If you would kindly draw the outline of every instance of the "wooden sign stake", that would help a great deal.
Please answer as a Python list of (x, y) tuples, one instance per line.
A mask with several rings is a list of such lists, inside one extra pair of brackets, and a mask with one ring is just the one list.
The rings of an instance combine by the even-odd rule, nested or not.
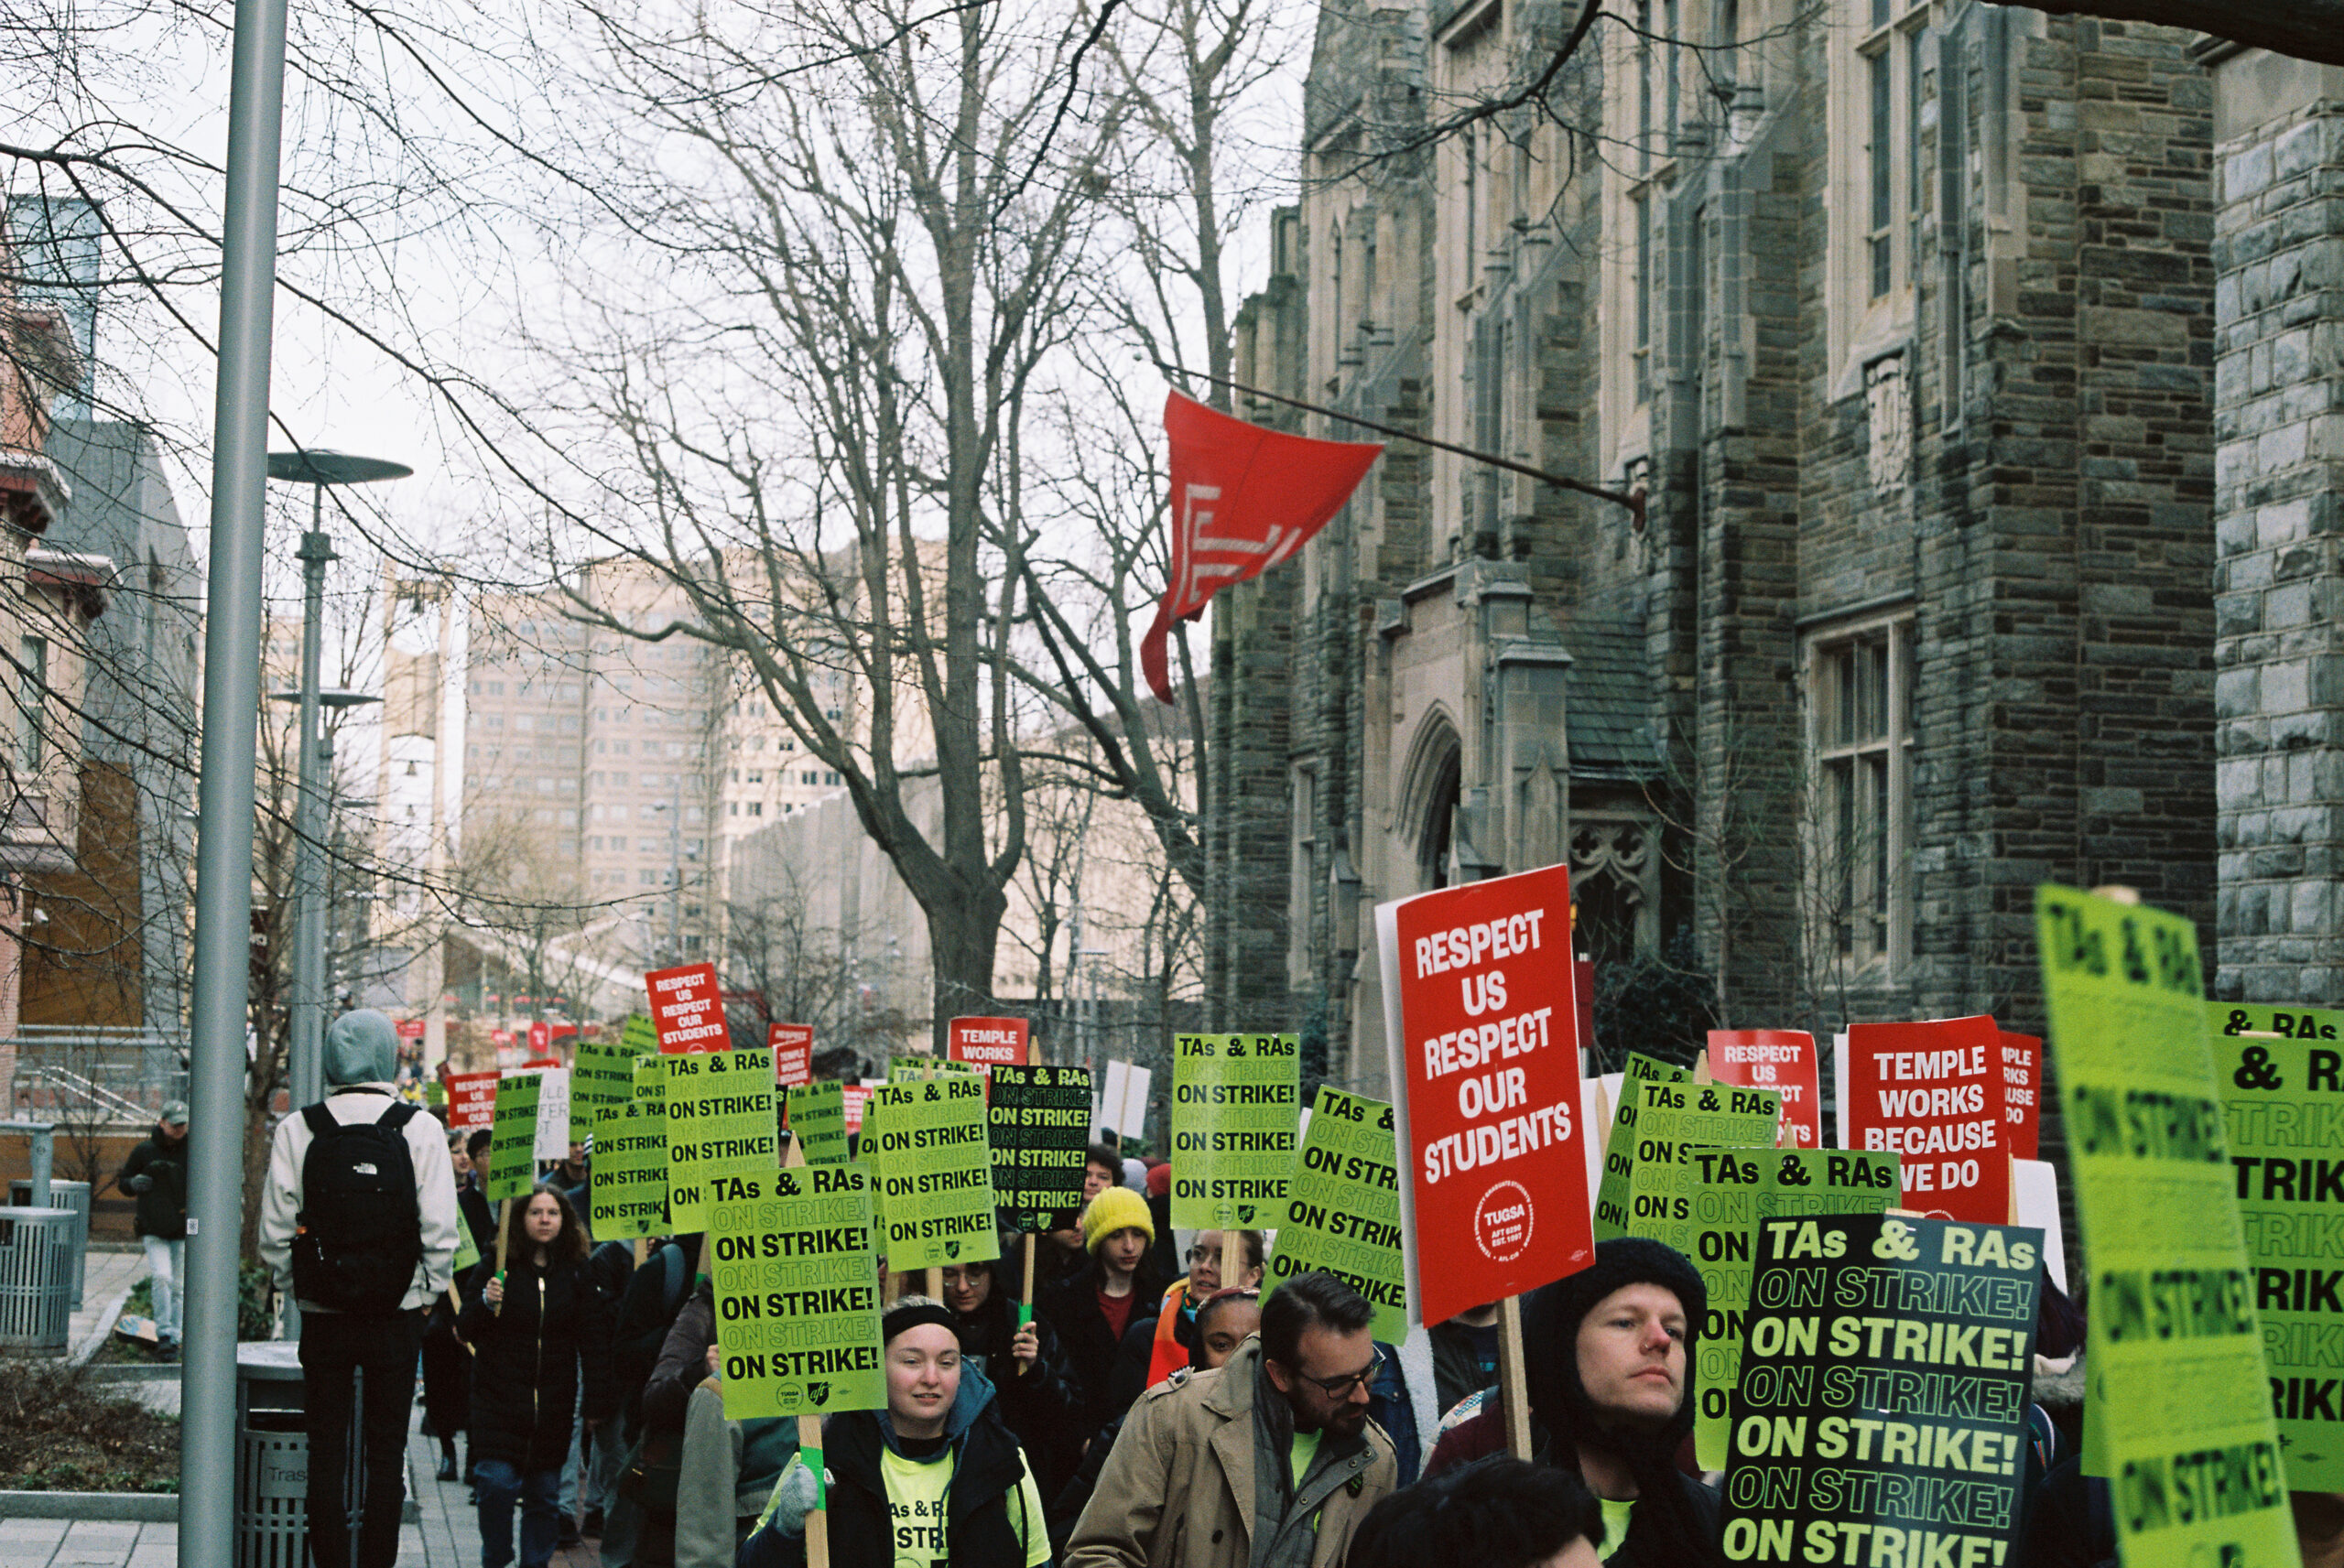
[[(932, 1265), (925, 1271), (925, 1281), (926, 1293), (932, 1299), (941, 1303), (943, 1299), (942, 1268)], [(923, 1081), (933, 1081), (938, 1076), (934, 1056), (932, 1053), (923, 1071)]]
[[(799, 1455), (812, 1455), (807, 1465), (814, 1471), (818, 1499), (804, 1518), (807, 1568), (830, 1568), (824, 1477), (819, 1466), (822, 1465), (822, 1436), (820, 1417), (802, 1413), (796, 1418)], [(781, 1162), (785, 1169), (806, 1164), (802, 1145), (793, 1137)]]
[[(1038, 1245), (1042, 1238), (1040, 1233), (1028, 1231), (1026, 1236), (1026, 1246), (1024, 1250), (1021, 1308), (1018, 1323), (1020, 1327), (1032, 1321), (1034, 1314)], [(1035, 1066), (1044, 1065), (1040, 1044), (1029, 1037), (1026, 1054), (1026, 1065)]]
[(1519, 1296), (1506, 1296), (1499, 1303), (1499, 1377), (1508, 1453), (1526, 1462), (1532, 1458), (1532, 1444), (1525, 1369), (1521, 1305)]

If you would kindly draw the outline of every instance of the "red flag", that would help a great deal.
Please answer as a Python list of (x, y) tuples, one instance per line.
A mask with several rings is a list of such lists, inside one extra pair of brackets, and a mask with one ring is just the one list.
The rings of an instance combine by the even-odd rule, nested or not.
[(1220, 589), (1253, 578), (1293, 555), (1343, 506), (1383, 449), (1380, 444), (1325, 441), (1280, 433), (1221, 413), (1175, 392), (1168, 394), (1164, 418), (1170, 451), (1172, 568), (1167, 592), (1141, 646), (1143, 670), (1151, 690), (1164, 703), (1172, 703), (1165, 643), (1175, 619), (1194, 619)]

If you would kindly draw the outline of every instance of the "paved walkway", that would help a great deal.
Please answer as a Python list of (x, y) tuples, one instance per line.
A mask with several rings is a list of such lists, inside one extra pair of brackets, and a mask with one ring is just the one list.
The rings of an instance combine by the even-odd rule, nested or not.
[[(460, 1482), (442, 1483), (436, 1479), (437, 1442), (417, 1432), (410, 1439), (408, 1453), (410, 1481), (421, 1517), (419, 1525), (410, 1525), (404, 1533), (398, 1568), (480, 1568), (481, 1551), (477, 1509), (466, 1500), (470, 1490)], [(554, 1553), (552, 1568), (601, 1568), (599, 1542), (590, 1538), (579, 1546)], [(420, 1556), (410, 1555), (419, 1548)]]
[(86, 1360), (110, 1331), (131, 1288), (148, 1272), (144, 1250), (104, 1251), (92, 1249), (85, 1254), (82, 1306), (72, 1314), (68, 1345), (74, 1360)]
[[(177, 1524), (0, 1519), (0, 1568), (177, 1568)], [(479, 1568), (480, 1552), (477, 1515), (461, 1483), (440, 1483), (435, 1477), (437, 1444), (418, 1432), (409, 1439), (409, 1480), (421, 1519), (404, 1527), (396, 1568)], [(552, 1568), (601, 1568), (599, 1543), (591, 1539), (577, 1547), (555, 1552)]]

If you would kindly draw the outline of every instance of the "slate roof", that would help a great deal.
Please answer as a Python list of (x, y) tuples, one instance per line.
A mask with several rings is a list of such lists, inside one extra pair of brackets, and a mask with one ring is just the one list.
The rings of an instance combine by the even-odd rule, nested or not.
[(1635, 781), (1656, 777), (1663, 768), (1652, 739), (1650, 689), (1644, 635), (1629, 623), (1573, 621), (1562, 640), (1573, 658), (1567, 680), (1566, 726), (1571, 774), (1579, 778)]

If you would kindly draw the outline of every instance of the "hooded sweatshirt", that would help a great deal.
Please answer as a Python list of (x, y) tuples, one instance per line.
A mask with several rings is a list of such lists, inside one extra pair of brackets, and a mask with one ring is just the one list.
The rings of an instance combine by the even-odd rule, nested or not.
[[(340, 1124), (379, 1120), (396, 1106), (396, 1031), (387, 1016), (374, 1010), (360, 1010), (337, 1017), (325, 1030), (321, 1057), (328, 1094), (322, 1104)], [(400, 1307), (411, 1311), (430, 1305), (449, 1288), (460, 1223), (453, 1173), (441, 1124), (429, 1114), (410, 1116), (402, 1132), (415, 1172), (423, 1255)], [(263, 1260), (273, 1270), (279, 1291), (291, 1292), (291, 1246), (300, 1209), (303, 1166), (312, 1137), (306, 1119), (298, 1110), (280, 1120), (274, 1130), (258, 1223), (258, 1247)], [(304, 1312), (328, 1310), (301, 1300)]]

